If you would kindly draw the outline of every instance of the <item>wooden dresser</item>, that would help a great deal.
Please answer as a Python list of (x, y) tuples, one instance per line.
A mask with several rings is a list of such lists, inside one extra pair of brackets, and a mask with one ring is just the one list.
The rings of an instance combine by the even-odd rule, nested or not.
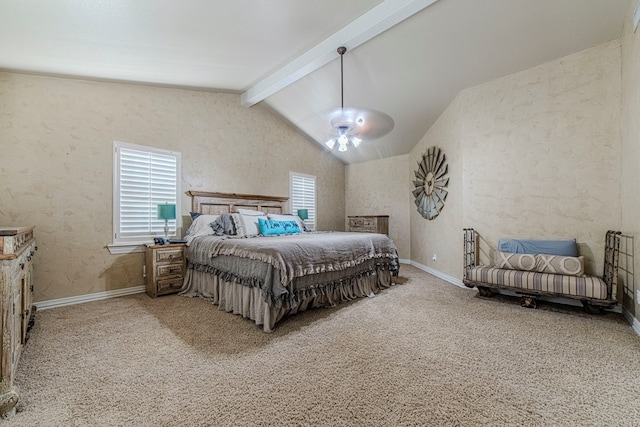
[(154, 297), (178, 292), (182, 286), (186, 269), (186, 258), (184, 254), (185, 244), (154, 245), (147, 246), (146, 253), (146, 291), (149, 296)]
[(349, 220), (349, 232), (363, 232), (384, 234), (388, 235), (389, 215), (379, 215), (377, 216), (348, 216)]
[(33, 324), (33, 257), (37, 249), (34, 238), (33, 231), (34, 227), (0, 227), (0, 288), (2, 292), (1, 300), (2, 344), (0, 351), (0, 416), (6, 418), (15, 414), (15, 406), (19, 397), (18, 393), (13, 387), (14, 377), (22, 349), (27, 340), (27, 333)]

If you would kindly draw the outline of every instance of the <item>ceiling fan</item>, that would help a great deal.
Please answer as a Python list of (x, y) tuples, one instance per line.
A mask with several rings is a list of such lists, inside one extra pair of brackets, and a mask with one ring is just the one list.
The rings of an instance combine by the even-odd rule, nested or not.
[(342, 46), (336, 50), (340, 56), (341, 78), (341, 107), (332, 110), (328, 113), (328, 117), (331, 127), (330, 132), (331, 138), (324, 143), (332, 150), (337, 144), (338, 150), (342, 152), (347, 151), (349, 146), (357, 147), (364, 140), (370, 140), (382, 137), (390, 132), (394, 126), (394, 121), (389, 115), (372, 109), (356, 108), (344, 108), (344, 85), (343, 56), (347, 51), (346, 47)]

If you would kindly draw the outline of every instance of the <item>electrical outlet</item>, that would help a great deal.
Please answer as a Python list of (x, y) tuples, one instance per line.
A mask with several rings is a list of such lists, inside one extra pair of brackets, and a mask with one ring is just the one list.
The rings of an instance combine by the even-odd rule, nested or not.
[(437, 261), (437, 256), (434, 252), (432, 259), (432, 261), (435, 261), (433, 262)]
[(636, 290), (636, 303), (639, 304), (640, 304), (640, 290)]

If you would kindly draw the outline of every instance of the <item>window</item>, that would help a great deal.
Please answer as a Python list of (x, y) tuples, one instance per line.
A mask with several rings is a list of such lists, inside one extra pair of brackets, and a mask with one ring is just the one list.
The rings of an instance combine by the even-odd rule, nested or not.
[(308, 219), (304, 220), (305, 226), (310, 230), (316, 230), (316, 195), (315, 176), (301, 174), (293, 172), (290, 172), (290, 204), (292, 213), (296, 214), (299, 209), (308, 209)]
[(138, 245), (151, 242), (154, 237), (164, 235), (164, 220), (157, 219), (157, 205), (165, 203), (176, 204), (176, 220), (168, 220), (169, 236), (176, 236), (180, 221), (180, 201), (179, 190), (180, 168), (180, 153), (163, 150), (121, 142), (114, 141), (114, 191), (113, 210), (114, 245)]

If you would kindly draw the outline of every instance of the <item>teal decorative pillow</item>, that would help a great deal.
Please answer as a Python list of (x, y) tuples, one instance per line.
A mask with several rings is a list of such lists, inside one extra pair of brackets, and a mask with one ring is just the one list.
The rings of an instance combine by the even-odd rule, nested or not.
[(291, 234), (299, 233), (301, 232), (300, 228), (298, 224), (295, 220), (287, 221), (280, 221), (258, 218), (258, 223), (260, 231), (260, 234), (264, 235)]

